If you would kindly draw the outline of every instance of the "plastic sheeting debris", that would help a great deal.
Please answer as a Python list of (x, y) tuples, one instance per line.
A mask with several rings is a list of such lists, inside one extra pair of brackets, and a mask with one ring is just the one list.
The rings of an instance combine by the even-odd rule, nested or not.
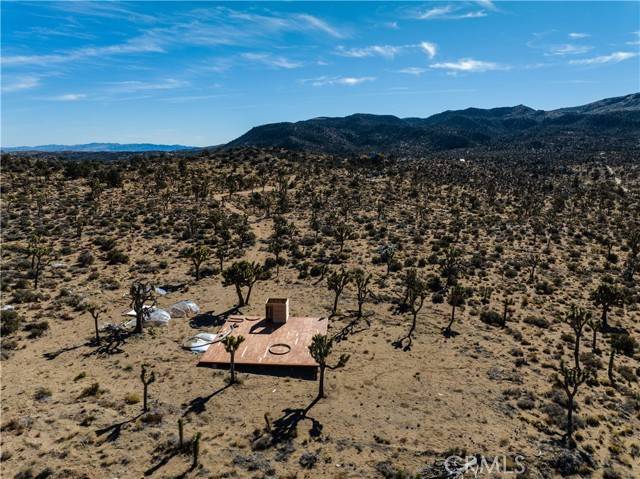
[(200, 313), (200, 308), (194, 301), (190, 300), (184, 300), (176, 303), (169, 307), (168, 310), (172, 317), (180, 318), (184, 317), (188, 317)]

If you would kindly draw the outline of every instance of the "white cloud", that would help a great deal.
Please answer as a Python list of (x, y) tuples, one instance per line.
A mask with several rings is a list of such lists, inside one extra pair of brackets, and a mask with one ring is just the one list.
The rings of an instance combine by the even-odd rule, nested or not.
[(420, 67), (408, 67), (398, 70), (399, 73), (407, 74), (410, 75), (419, 76), (427, 71), (428, 71), (428, 69)]
[(572, 60), (569, 63), (573, 65), (594, 65), (610, 63), (618, 63), (631, 58), (638, 56), (638, 52), (625, 52), (622, 51), (618, 52), (614, 52), (608, 55), (599, 56), (591, 58), (586, 59)]
[(131, 93), (143, 91), (163, 90), (167, 90), (189, 86), (189, 82), (170, 78), (154, 82), (149, 82), (134, 80), (115, 82), (111, 83), (109, 90), (116, 93)]
[(363, 58), (375, 56), (380, 56), (388, 59), (392, 59), (397, 55), (407, 50), (415, 49), (419, 49), (428, 55), (430, 59), (436, 55), (437, 51), (437, 44), (424, 41), (419, 44), (401, 45), (394, 46), (390, 45), (376, 45), (364, 47), (347, 49), (347, 48), (340, 46), (336, 49), (336, 54), (342, 56), (354, 58)]
[(640, 45), (640, 31), (635, 31), (630, 33), (636, 37), (636, 40), (634, 40), (626, 42), (627, 45), (634, 45), (632, 46)]
[(430, 59), (434, 58), (437, 52), (437, 45), (433, 43), (424, 41), (420, 43), (420, 46), (424, 52), (428, 55)]
[(242, 57), (250, 61), (260, 63), (274, 68), (293, 69), (303, 66), (302, 63), (292, 61), (284, 57), (280, 56), (275, 56), (268, 53), (243, 53)]
[[(418, 12), (415, 18), (421, 20), (448, 19), (456, 19), (477, 18), (486, 17), (487, 15), (486, 11), (482, 10), (466, 11), (460, 9), (463, 7), (450, 5), (446, 5), (444, 6), (437, 6), (423, 12)], [(489, 2), (494, 10), (495, 8), (494, 3)]]
[(55, 101), (66, 101), (64, 102), (78, 101), (86, 98), (86, 94), (74, 93), (67, 93), (69, 94), (65, 94), (57, 96), (52, 97), (51, 99)]
[(445, 70), (450, 73), (473, 72), (482, 72), (508, 69), (508, 66), (502, 65), (497, 63), (477, 60), (470, 58), (464, 58), (466, 59), (461, 59), (455, 62), (442, 62), (429, 65), (429, 68)]
[(587, 45), (563, 44), (561, 45), (557, 45), (550, 47), (549, 55), (554, 55), (563, 56), (568, 55), (583, 54), (591, 50), (592, 46)]
[(323, 32), (327, 34), (336, 38), (344, 38), (345, 35), (325, 21), (319, 18), (312, 15), (306, 14), (298, 14), (297, 18), (307, 23), (311, 27), (315, 29)]
[(582, 39), (590, 37), (590, 34), (577, 32), (573, 32), (568, 34), (569, 38), (574, 39)]
[(6, 78), (3, 82), (2, 87), (2, 92), (6, 92), (5, 93), (18, 91), (35, 88), (41, 84), (39, 78), (30, 76), (26, 76), (18, 78), (14, 81), (6, 82)]
[(156, 39), (146, 36), (140, 36), (132, 39), (124, 43), (107, 46), (97, 47), (85, 47), (67, 51), (62, 53), (58, 53), (39, 55), (17, 55), (3, 56), (1, 59), (2, 64), (6, 66), (23, 65), (34, 65), (57, 64), (80, 60), (93, 57), (99, 57), (124, 54), (139, 53), (161, 52), (165, 51)]
[(376, 77), (336, 77), (323, 76), (311, 79), (305, 79), (300, 81), (303, 83), (308, 83), (314, 86), (336, 85), (353, 86), (361, 84), (367, 82), (374, 81)]
[(476, 0), (477, 3), (483, 7), (490, 10), (497, 10), (497, 8), (493, 2), (494, 1), (488, 0)]

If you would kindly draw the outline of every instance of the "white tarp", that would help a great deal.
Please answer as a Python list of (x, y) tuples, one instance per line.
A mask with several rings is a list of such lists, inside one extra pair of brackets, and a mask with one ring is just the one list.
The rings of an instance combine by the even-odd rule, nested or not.
[(194, 301), (190, 300), (184, 300), (176, 303), (169, 307), (168, 310), (172, 317), (180, 318), (184, 317), (188, 317), (200, 313), (200, 308)]
[[(166, 311), (162, 309), (153, 307), (148, 307), (149, 313), (145, 315), (144, 326), (167, 326), (169, 321), (171, 320), (171, 315)], [(125, 327), (133, 327), (136, 323), (136, 318), (125, 323)], [(135, 312), (133, 312), (133, 316), (135, 316)], [(127, 315), (132, 316), (128, 312)]]

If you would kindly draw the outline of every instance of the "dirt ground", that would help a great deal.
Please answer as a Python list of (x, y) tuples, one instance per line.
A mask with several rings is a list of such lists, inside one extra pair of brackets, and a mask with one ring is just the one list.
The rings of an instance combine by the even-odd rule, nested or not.
[[(195, 367), (199, 356), (181, 348), (183, 341), (198, 332), (217, 332), (219, 319), (238, 303), (234, 287), (223, 287), (219, 273), (194, 280), (190, 262), (178, 253), (188, 242), (170, 233), (179, 215), (192, 207), (188, 188), (178, 191), (158, 233), (150, 234), (144, 210), (160, 215), (160, 198), (150, 195), (133, 221), (147, 226), (124, 231), (120, 214), (139, 194), (131, 172), (123, 187), (102, 191), (94, 216), (79, 239), (62, 232), (54, 240), (57, 257), (45, 268), (39, 289), (47, 297), (18, 304), (12, 299), (17, 283), (3, 288), (3, 305), (11, 304), (26, 324), (46, 320), (50, 328), (33, 339), (23, 329), (8, 337), (16, 339), (2, 364), (2, 477), (39, 478), (241, 477), (326, 478), (410, 477), (418, 472), (451, 455), (480, 454), (488, 458), (507, 456), (509, 465), (521, 454), (528, 471), (503, 477), (555, 477), (562, 474), (557, 462), (563, 451), (557, 410), (560, 390), (552, 387), (561, 356), (571, 361), (571, 329), (558, 318), (574, 301), (600, 314), (588, 297), (603, 275), (621, 267), (626, 253), (617, 242), (618, 266), (603, 266), (601, 247), (584, 234), (583, 216), (566, 212), (536, 275), (538, 282), (547, 279), (555, 286), (553, 294), (539, 294), (527, 280), (526, 267), (510, 278), (503, 276), (501, 266), (543, 249), (548, 238), (515, 233), (519, 225), (506, 199), (496, 223), (483, 225), (481, 212), (468, 208), (467, 187), (456, 181), (429, 190), (427, 222), (431, 224), (417, 244), (402, 222), (415, 220), (411, 197), (392, 198), (384, 219), (376, 219), (375, 195), (383, 195), (388, 186), (386, 177), (362, 177), (363, 201), (353, 214), (389, 231), (385, 240), (405, 242), (397, 258), (427, 258), (452, 221), (463, 217), (466, 226), (458, 240), (470, 260), (481, 249), (490, 257), (500, 243), (505, 250), (501, 258), (460, 277), (465, 286), (495, 288), (488, 305), (480, 303), (478, 294), (456, 313), (453, 338), (442, 335), (452, 310), (446, 301), (434, 304), (428, 297), (420, 313), (411, 349), (406, 352), (391, 345), (410, 327), (411, 312), (397, 312), (406, 268), (387, 274), (385, 264), (374, 264), (378, 242), (356, 221), (358, 237), (346, 241), (341, 261), (329, 268), (361, 266), (373, 274), (372, 295), (363, 306), (371, 327), (361, 320), (354, 332), (335, 344), (330, 363), (343, 353), (351, 355), (345, 367), (327, 373), (327, 397), (314, 404), (304, 418), (299, 413), (317, 397), (317, 382), (301, 379), (240, 373), (240, 384), (228, 386), (226, 371)], [(606, 373), (609, 345), (601, 335), (599, 384), (581, 387), (578, 397), (578, 449), (590, 455), (582, 477), (640, 478), (640, 416), (637, 374), (610, 386)], [(194, 318), (173, 318), (167, 327), (146, 328), (143, 335), (130, 335), (117, 351), (104, 353), (90, 343), (94, 331), (91, 316), (65, 298), (89, 299), (106, 307), (99, 323), (119, 323), (130, 306), (128, 286), (141, 277), (159, 286), (177, 286), (157, 301), (161, 308), (189, 298), (199, 305), (202, 313)], [(288, 253), (287, 261), (271, 279), (257, 282), (243, 314), (262, 314), (268, 297), (290, 297), (292, 316), (330, 316), (334, 295), (318, 277), (301, 278)], [(25, 184), (28, 171), (3, 174), (3, 271), (20, 271), (21, 247), (37, 215), (32, 201), (29, 224), (21, 223), (26, 213), (17, 194)], [(272, 255), (266, 248), (274, 220), (246, 206), (251, 190), (236, 193), (220, 207), (230, 212), (245, 212), (257, 242), (243, 251), (241, 258), (263, 262)], [(64, 182), (56, 171), (45, 192), (43, 216), (58, 220), (77, 196), (89, 191), (85, 179)], [(329, 319), (329, 335), (339, 333), (354, 317), (356, 290), (349, 284), (340, 300), (338, 314)], [(129, 263), (112, 265), (104, 261), (94, 239), (105, 235), (116, 238)], [(638, 306), (611, 309), (610, 321), (640, 338)], [(488, 306), (500, 312), (506, 294), (515, 301), (505, 329), (480, 322), (479, 312)], [(177, 453), (178, 419), (184, 420), (185, 441), (201, 433), (199, 466), (191, 468), (191, 453)], [(140, 368), (145, 363), (157, 378), (149, 387), (151, 414), (142, 414)], [(300, 235), (309, 234), (309, 210), (298, 210), (295, 201), (285, 217), (296, 224)], [(258, 441), (268, 425), (296, 433), (262, 448)], [(355, 174), (342, 166), (333, 173), (312, 173), (331, 183), (349, 184)], [(624, 177), (628, 198), (638, 199), (640, 185), (629, 170)], [(636, 357), (616, 356), (616, 366), (637, 372), (640, 365)], [(86, 267), (76, 266), (78, 253), (92, 251), (97, 261)], [(335, 241), (321, 234), (322, 242), (308, 249), (336, 251)], [(428, 262), (418, 268), (421, 275), (439, 274), (439, 265)], [(300, 181), (290, 191), (291, 198), (307, 198)], [(583, 350), (591, 349), (589, 331), (583, 337)], [(209, 198), (220, 201), (227, 194), (216, 190)], [(546, 318), (545, 326), (535, 325), (532, 317)], [(582, 212), (591, 206), (574, 200)], [(302, 178), (301, 171), (292, 171), (291, 178)], [(144, 272), (143, 266), (164, 265)], [(577, 169), (587, 179), (591, 171)], [(396, 185), (411, 178), (393, 179)]]

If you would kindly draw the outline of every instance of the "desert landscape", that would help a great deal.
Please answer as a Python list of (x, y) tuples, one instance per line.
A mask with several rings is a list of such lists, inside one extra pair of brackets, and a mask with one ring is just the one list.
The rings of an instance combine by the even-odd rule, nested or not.
[[(516, 455), (525, 459), (517, 477), (583, 476), (632, 478), (639, 474), (638, 318), (637, 293), (639, 166), (635, 155), (617, 150), (552, 159), (545, 153), (475, 153), (463, 160), (451, 152), (401, 163), (387, 158), (347, 157), (241, 147), (191, 155), (149, 154), (114, 162), (59, 160), (49, 154), (3, 155), (2, 342), (2, 470), (5, 477), (452, 477), (441, 465), (450, 455), (506, 456), (514, 471)], [(229, 384), (226, 370), (197, 367), (198, 355), (182, 349), (182, 343), (197, 332), (216, 332), (228, 314), (263, 314), (266, 299), (284, 296), (290, 298), (292, 314), (328, 317), (333, 347), (328, 363), (349, 354), (345, 366), (326, 372), (326, 397), (318, 400), (316, 381), (239, 372), (239, 383)], [(123, 324), (132, 302), (130, 287), (135, 282), (163, 289), (155, 297), (160, 308), (185, 299), (198, 303), (200, 313), (134, 334), (131, 328), (114, 333), (106, 325)], [(241, 261), (253, 262), (258, 274), (248, 306), (242, 306), (224, 271)], [(594, 371), (580, 383), (575, 399), (572, 440), (566, 438), (568, 396), (562, 385), (573, 369)], [(141, 365), (156, 376), (148, 386), (149, 410), (143, 414)], [(576, 335), (572, 304), (588, 315)], [(336, 284), (345, 286), (333, 313)], [(200, 438), (196, 465), (190, 440)], [(101, 340), (96, 342), (93, 314), (97, 314)], [(179, 447), (179, 421), (184, 427), (183, 449)], [(609, 290), (609, 300), (596, 299), (603, 288)], [(605, 301), (608, 325), (600, 323)], [(415, 329), (408, 337), (415, 311)]]
[(561, 479), (640, 479), (640, 2), (471, 0), (346, 2), (326, 1), (269, 2), (93, 0), (0, 1), (0, 479)]

